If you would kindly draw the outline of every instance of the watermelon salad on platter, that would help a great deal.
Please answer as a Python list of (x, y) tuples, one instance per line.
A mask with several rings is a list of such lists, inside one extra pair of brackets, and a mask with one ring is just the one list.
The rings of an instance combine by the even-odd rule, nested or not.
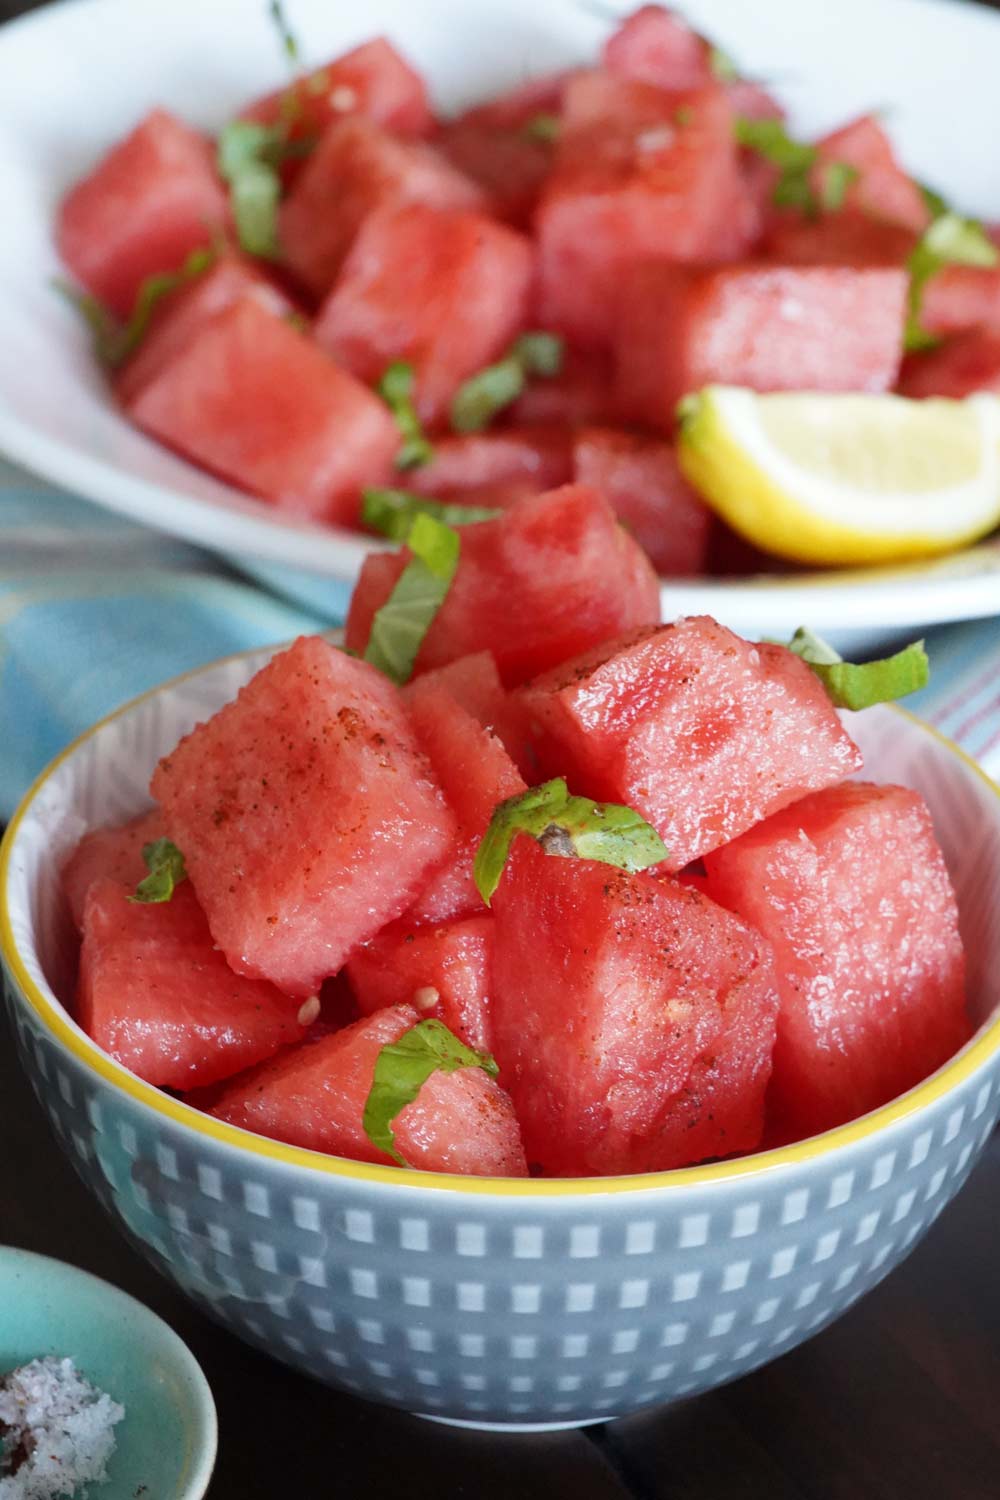
[(70, 294), (88, 320), (116, 402), (145, 435), (289, 516), (378, 535), (385, 531), (386, 493), (497, 516), (525, 498), (573, 482), (598, 489), (662, 575), (680, 578), (809, 565), (888, 563), (946, 552), (990, 533), (1000, 516), (1000, 231), (967, 218), (907, 173), (878, 114), (853, 119), (815, 142), (795, 138), (775, 97), (667, 8), (646, 4), (614, 27), (598, 57), (440, 119), (423, 78), (384, 36), (319, 65), (306, 64), (280, 5), (271, 6), (290, 65), (287, 83), (246, 105), (213, 139), (155, 106), (61, 199), (54, 231)]
[(431, 502), (392, 512), (402, 549), (369, 557), (355, 590), (343, 646), (316, 635), (279, 650), (236, 696), (150, 768), (153, 806), (126, 825), (88, 830), (62, 868), (63, 889), (82, 938), (74, 1017), (100, 1048), (138, 1076), (243, 1129), (334, 1156), (463, 1175), (580, 1177), (652, 1172), (745, 1153), (826, 1130), (895, 1098), (943, 1064), (970, 1036), (956, 900), (926, 805), (914, 790), (866, 782), (849, 715), (922, 685), (928, 662), (920, 644), (865, 666), (845, 662), (806, 629), (787, 645), (746, 641), (706, 616), (660, 623), (658, 582), (645, 554), (596, 487), (574, 483), (512, 501), (498, 517), (446, 523)]

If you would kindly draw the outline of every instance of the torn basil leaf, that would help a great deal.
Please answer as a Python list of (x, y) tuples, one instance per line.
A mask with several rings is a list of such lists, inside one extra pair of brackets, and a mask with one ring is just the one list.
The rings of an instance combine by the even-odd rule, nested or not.
[(554, 142), (558, 140), (560, 129), (560, 120), (558, 115), (542, 112), (529, 119), (523, 126), (521, 132), (527, 139), (546, 144)]
[(564, 778), (556, 778), (499, 804), (476, 852), (473, 869), (476, 885), (486, 905), (491, 903), (516, 835), (523, 833), (535, 838), (548, 854), (582, 857), (636, 872), (664, 861), (668, 852), (658, 833), (634, 809), (570, 795)]
[(376, 389), (392, 412), (403, 440), (395, 459), (396, 469), (405, 470), (420, 466), (433, 456), (433, 447), (425, 435), (413, 401), (415, 377), (412, 365), (405, 361), (395, 361), (385, 369)]
[(521, 335), (501, 359), (467, 379), (456, 392), (451, 405), (451, 423), (454, 430), (460, 432), (480, 431), (488, 426), (495, 416), (519, 397), (529, 377), (552, 378), (561, 372), (564, 356), (564, 341), (559, 336), (543, 331), (531, 331)]
[(418, 513), (413, 520), (407, 536), (407, 544), (412, 554), (387, 601), (375, 614), (364, 659), (399, 685), (408, 681), (424, 637), (446, 596), (458, 564), (460, 552), (459, 533), (426, 513)]
[(772, 200), (778, 206), (797, 207), (810, 216), (817, 211), (817, 202), (810, 180), (810, 173), (817, 160), (817, 147), (796, 141), (790, 137), (781, 121), (774, 119), (755, 120), (740, 116), (735, 120), (734, 131), (738, 144), (754, 151), (780, 170)]
[(269, 13), (278, 33), (283, 50), (289, 62), (294, 66), (298, 63), (300, 56), (300, 50), (298, 42), (286, 18), (282, 0), (270, 0)]
[(439, 1020), (432, 1018), (417, 1023), (397, 1040), (382, 1046), (376, 1060), (372, 1084), (364, 1108), (362, 1126), (373, 1145), (390, 1156), (402, 1167), (408, 1165), (396, 1147), (393, 1125), (400, 1112), (417, 1098), (424, 1083), (435, 1071), (449, 1074), (463, 1068), (478, 1067), (495, 1079), (500, 1069), (491, 1055), (473, 1050), (463, 1043)]
[(838, 161), (827, 163), (821, 172), (820, 205), (825, 212), (837, 212), (843, 207), (848, 189), (858, 178), (860, 174), (858, 169), (849, 163)]
[(936, 346), (940, 339), (924, 330), (922, 323), (922, 309), (924, 292), (927, 284), (940, 270), (951, 264), (992, 269), (1000, 263), (1000, 251), (987, 234), (982, 224), (947, 210), (934, 219), (910, 254), (907, 265), (910, 276), (907, 319), (904, 340), (906, 349), (911, 352)]
[(846, 663), (830, 645), (805, 627), (799, 627), (787, 648), (803, 659), (821, 680), (835, 706), (857, 711), (885, 702), (894, 701), (926, 686), (929, 680), (929, 661), (922, 641), (915, 642), (889, 657), (863, 664)]
[(218, 138), (217, 159), (219, 173), (229, 186), (232, 211), (240, 246), (250, 254), (264, 259), (276, 259), (278, 255), (277, 213), (281, 192), (281, 181), (278, 168), (286, 150), (286, 128), (283, 124), (267, 125), (251, 121), (237, 120), (225, 125)]
[(425, 514), (451, 528), (494, 519), (502, 513), (499, 508), (443, 502), (399, 489), (370, 487), (362, 491), (362, 522), (392, 541), (406, 542), (416, 515)]
[(150, 873), (137, 885), (134, 894), (127, 899), (146, 904), (168, 902), (172, 897), (176, 886), (188, 877), (183, 854), (173, 842), (166, 838), (162, 838), (143, 846), (142, 853), (143, 859)]
[(94, 297), (61, 280), (55, 283), (56, 287), (73, 305), (89, 325), (93, 338), (95, 352), (101, 363), (111, 369), (117, 368), (134, 353), (144, 340), (153, 314), (162, 300), (202, 275), (216, 262), (217, 253), (212, 247), (201, 247), (191, 252), (177, 271), (151, 274), (140, 284), (129, 319), (123, 325)]

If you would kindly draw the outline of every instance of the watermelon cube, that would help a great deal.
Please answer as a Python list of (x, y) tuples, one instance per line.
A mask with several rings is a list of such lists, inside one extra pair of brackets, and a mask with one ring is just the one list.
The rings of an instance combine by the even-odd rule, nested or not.
[(354, 951), (345, 970), (361, 1012), (367, 1015), (390, 1005), (409, 1004), (424, 1018), (434, 1017), (442, 1021), (462, 1042), (476, 1050), (490, 1052), (492, 1047), (490, 1009), (493, 918), (485, 914), (433, 926), (421, 926), (403, 918)]
[(625, 416), (669, 432), (673, 427), (677, 402), (686, 394), (713, 383), (746, 386), (754, 390), (887, 391), (895, 382), (900, 368), (908, 279), (903, 268), (873, 267), (860, 268), (747, 264), (730, 268), (693, 272), (666, 265), (651, 265), (631, 277), (622, 297), (616, 347), (618, 399)]
[(947, 264), (931, 277), (924, 288), (921, 307), (921, 325), (930, 334), (944, 336), (981, 328), (1000, 333), (1000, 267), (978, 267)]
[(526, 429), (511, 428), (445, 437), (436, 441), (431, 459), (405, 476), (408, 489), (429, 496), (461, 498), (464, 494), (484, 492), (493, 487), (524, 483), (537, 493), (569, 483), (573, 476), (572, 434), (566, 428), (538, 426)]
[(391, 475), (400, 437), (394, 419), (380, 399), (335, 364), (311, 340), (257, 300), (245, 296), (209, 320), (126, 404), (127, 412), (141, 428), (194, 461), (293, 514), (331, 522), (356, 523), (361, 485), (382, 483)]
[(298, 1018), (300, 1005), (270, 984), (234, 974), (216, 947), (190, 881), (178, 885), (170, 902), (146, 905), (129, 901), (131, 887), (102, 876), (90, 885), (84, 912), (77, 1017), (84, 1030), (103, 1050), (148, 1083), (180, 1090), (209, 1086), (273, 1055), (282, 1047), (301, 1039), (305, 1028)]
[(591, 428), (579, 432), (574, 446), (575, 478), (600, 490), (662, 575), (682, 577), (696, 575), (704, 569), (711, 524), (711, 512), (681, 474), (673, 444), (613, 429)]
[(971, 1034), (964, 1003), (964, 959), (955, 898), (926, 805), (918, 794), (900, 787), (850, 783), (805, 797), (705, 858), (710, 895), (754, 925), (774, 947), (781, 1001), (770, 1100), (776, 1135), (798, 1137), (827, 1129), (883, 1104), (921, 1080), (951, 1056)]
[(526, 720), (518, 699), (504, 689), (493, 654), (489, 651), (481, 651), (455, 660), (435, 670), (427, 672), (402, 690), (405, 702), (432, 686), (445, 690), (455, 702), (500, 741), (519, 770), (527, 776), (535, 769), (529, 749)]
[[(242, 111), (242, 118), (269, 125), (284, 124), (290, 141), (310, 142), (345, 117), (359, 115), (400, 136), (419, 137), (429, 134), (434, 123), (424, 81), (385, 37), (376, 37), (318, 68), (306, 72), (284, 88), (255, 101)], [(288, 165), (301, 170), (301, 161), (292, 160)]]
[(229, 221), (228, 198), (215, 170), (212, 146), (208, 140), (162, 109), (154, 110), (62, 199), (58, 212), (56, 238), (62, 260), (85, 288), (120, 317), (128, 317), (141, 284), (149, 275), (178, 269), (189, 254), (226, 228)]
[(518, 428), (541, 424), (555, 427), (572, 427), (589, 424), (613, 424), (617, 418), (612, 364), (609, 355), (603, 351), (569, 348), (565, 351), (562, 370), (557, 376), (530, 381), (521, 395), (508, 410), (509, 420)]
[[(335, 1034), (296, 1048), (231, 1085), (210, 1112), (233, 1125), (308, 1149), (358, 1160), (392, 1165), (392, 1159), (372, 1144), (363, 1128), (363, 1113), (380, 1050), (416, 1025), (421, 1016), (411, 1006), (402, 1005), (380, 1010)], [(518, 1124), (508, 1097), (495, 1081), (478, 1068), (464, 1068), (448, 1075), (436, 1071), (423, 1085), (417, 1098), (400, 1112), (393, 1125), (396, 1148), (408, 1165), (422, 1170), (485, 1176), (527, 1176)]]
[(155, 808), (121, 825), (100, 827), (84, 835), (63, 865), (61, 871), (61, 881), (74, 923), (82, 931), (86, 900), (90, 887), (96, 880), (106, 877), (132, 890), (149, 873), (141, 855), (143, 846), (164, 836), (165, 831), (160, 809)]
[(898, 389), (903, 395), (913, 398), (940, 397), (960, 400), (981, 391), (1000, 395), (1000, 332), (985, 330), (959, 334), (934, 349), (906, 357)]
[(536, 214), (540, 262), (539, 313), (543, 326), (556, 328), (584, 347), (610, 346), (615, 326), (618, 296), (636, 264), (651, 257), (678, 262), (710, 262), (733, 256), (733, 219), (743, 195), (731, 110), (724, 91), (716, 86), (676, 93), (599, 72), (575, 76), (565, 91), (563, 128), (555, 165)]
[(778, 1000), (772, 953), (760, 935), (696, 891), (671, 880), (631, 874), (589, 860), (549, 856), (523, 836), (517, 840), (493, 902), (495, 917), (492, 1012), (495, 1053), (520, 1121), (528, 1162), (551, 1176), (653, 1172), (756, 1148), (761, 1139)]
[(477, 214), (445, 211), (422, 204), (411, 203), (386, 209), (367, 218), (330, 294), (322, 306), (313, 332), (319, 344), (347, 369), (366, 382), (376, 382), (390, 363), (401, 358), (411, 364), (416, 376), (415, 404), (424, 423), (433, 424), (445, 417), (451, 398), (464, 379), (497, 359), (526, 322), (534, 264), (531, 243), (511, 229)]
[(443, 126), (435, 142), (450, 161), (483, 188), (497, 216), (519, 227), (528, 227), (541, 189), (554, 161), (554, 141), (532, 128), (539, 118), (559, 118), (567, 73), (541, 76), (481, 105), (470, 108)]
[(645, 4), (625, 19), (605, 44), (603, 51), (603, 65), (609, 72), (671, 90), (698, 88), (713, 82), (709, 43), (685, 22), (682, 17), (658, 4)]
[(833, 162), (853, 167), (859, 175), (846, 189), (843, 206), (847, 212), (855, 212), (897, 224), (918, 235), (928, 226), (931, 214), (920, 188), (899, 164), (889, 136), (874, 116), (869, 115), (858, 118), (817, 142), (818, 160), (812, 174), (814, 190), (821, 196), (826, 173)]
[(500, 740), (459, 704), (438, 676), (438, 680), (416, 679), (407, 693), (407, 710), (419, 743), (458, 822), (458, 845), (450, 860), (432, 876), (407, 915), (414, 921), (439, 923), (482, 909), (482, 900), (473, 880), (473, 858), (498, 803), (527, 789), (525, 782)]
[(194, 340), (209, 319), (247, 296), (268, 311), (282, 317), (294, 312), (294, 306), (288, 297), (251, 262), (227, 255), (190, 284), (169, 295), (157, 307), (140, 345), (115, 378), (116, 396), (126, 405), (180, 353)]
[(334, 282), (364, 221), (375, 209), (417, 202), (441, 209), (478, 210), (486, 201), (478, 185), (458, 171), (439, 151), (421, 142), (399, 139), (370, 121), (357, 115), (330, 126), (303, 168), (279, 212), (279, 235), (286, 262), (307, 289), (318, 298), (324, 296)]
[(417, 744), (394, 687), (381, 673), (317, 638), (303, 638), (273, 658), (232, 701), (191, 732), (159, 763), (151, 783), (171, 837), (181, 850), (215, 939), (237, 972), (269, 980), (293, 995), (312, 996), (324, 978), (336, 973), (351, 949), (405, 911), (435, 868), (453, 852), (456, 824)]
[(903, 267), (916, 242), (915, 234), (901, 225), (873, 218), (866, 214), (845, 210), (808, 219), (792, 212), (773, 216), (768, 226), (763, 250), (768, 260), (779, 265), (876, 266)]
[[(656, 575), (638, 544), (619, 526), (609, 505), (594, 488), (573, 485), (515, 502), (499, 519), (462, 527), (460, 561), (447, 596), (427, 632), (417, 658), (416, 669), (421, 673), (482, 650), (492, 650), (504, 685), (511, 687), (581, 651), (659, 617), (659, 593)], [(398, 555), (376, 554), (365, 560), (345, 624), (348, 648), (362, 652), (369, 638), (373, 615), (388, 597), (406, 562), (406, 551)]]
[(845, 731), (821, 682), (804, 662), (781, 645), (749, 643), (708, 617), (691, 617), (657, 629), (642, 630), (569, 661), (527, 685), (521, 692), (544, 772), (565, 775), (573, 791), (636, 808), (658, 831), (668, 848), (667, 868), (676, 871), (807, 793), (834, 784), (859, 768), (862, 756)]

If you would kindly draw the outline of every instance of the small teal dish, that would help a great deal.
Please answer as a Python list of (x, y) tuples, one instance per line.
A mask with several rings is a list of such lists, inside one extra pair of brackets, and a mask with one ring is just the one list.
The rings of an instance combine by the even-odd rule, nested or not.
[(163, 1321), (142, 1304), (108, 1283), (60, 1261), (17, 1249), (0, 1246), (0, 1373), (49, 1355), (72, 1358), (82, 1375), (125, 1407), (125, 1415), (115, 1428), (116, 1444), (105, 1482), (87, 1489), (88, 1500), (201, 1500), (208, 1488), (217, 1450), (217, 1422), (214, 1402), (204, 1374), (183, 1342)]

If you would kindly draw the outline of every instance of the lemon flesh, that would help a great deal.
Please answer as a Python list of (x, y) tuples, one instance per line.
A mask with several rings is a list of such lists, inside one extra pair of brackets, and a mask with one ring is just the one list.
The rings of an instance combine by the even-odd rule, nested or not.
[(731, 527), (763, 550), (795, 561), (829, 566), (909, 560), (948, 552), (986, 534), (1000, 522), (1000, 399), (983, 393), (963, 400), (913, 400), (893, 395), (759, 394), (742, 388), (713, 385), (682, 402), (678, 455), (684, 475)]

